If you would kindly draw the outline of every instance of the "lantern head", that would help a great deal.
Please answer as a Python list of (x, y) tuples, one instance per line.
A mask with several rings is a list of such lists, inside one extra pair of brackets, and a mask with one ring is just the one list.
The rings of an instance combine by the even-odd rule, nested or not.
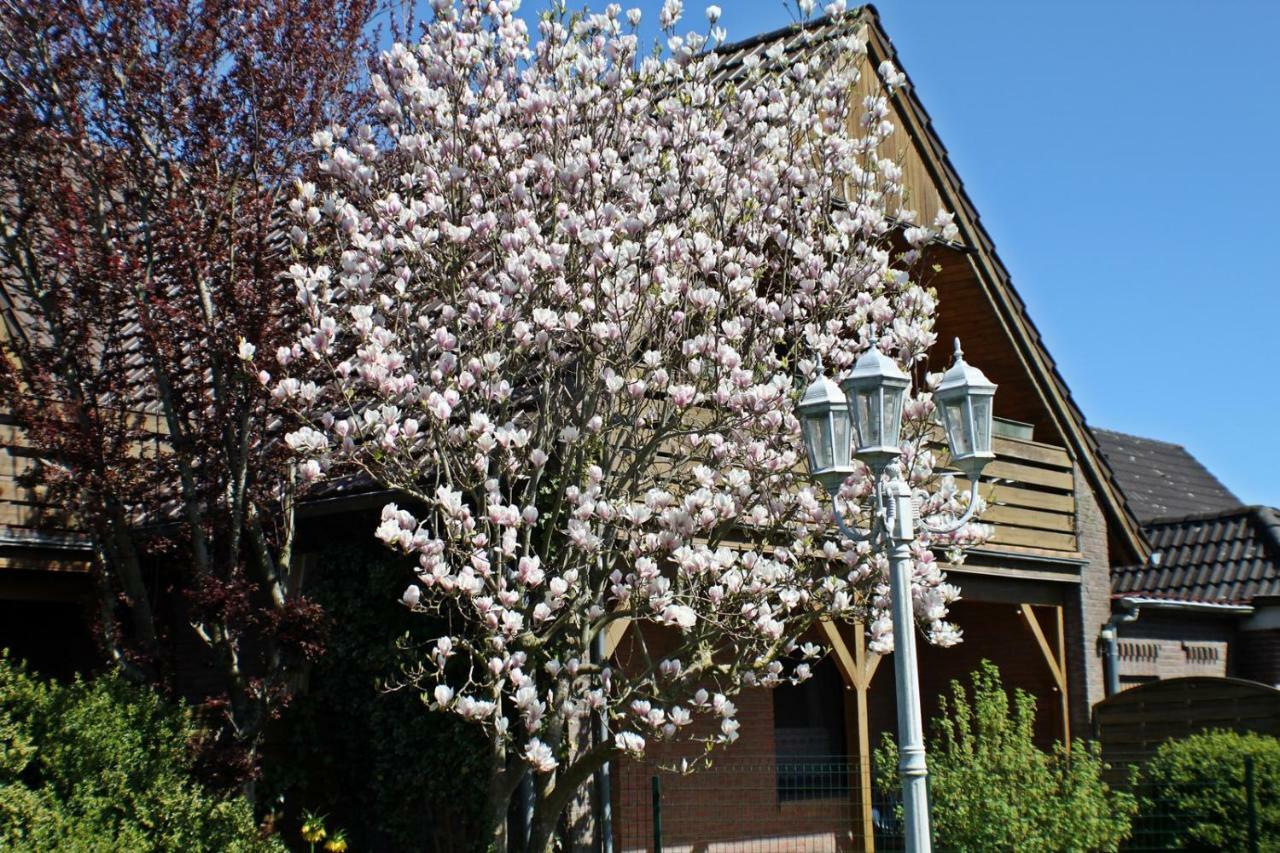
[(845, 395), (835, 383), (820, 374), (807, 388), (797, 407), (808, 458), (810, 474), (823, 485), (833, 495), (852, 472), (850, 461), (850, 417)]
[(878, 345), (872, 345), (857, 361), (841, 383), (847, 399), (854, 430), (854, 455), (877, 472), (900, 456), (900, 434), (904, 399), (911, 380), (893, 360), (880, 351)]
[(934, 394), (934, 400), (941, 413), (953, 463), (974, 480), (993, 457), (992, 447), (993, 397), (997, 386), (988, 380), (982, 372), (964, 361), (959, 339), (955, 340), (955, 360), (943, 377)]

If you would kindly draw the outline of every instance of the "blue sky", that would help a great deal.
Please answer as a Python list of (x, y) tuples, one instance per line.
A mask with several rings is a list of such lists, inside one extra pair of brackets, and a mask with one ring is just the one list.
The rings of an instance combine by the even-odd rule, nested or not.
[[(1280, 505), (1280, 301), (1276, 232), (1280, 211), (1280, 1), (1242, 0), (1213, 3), (1184, 0), (1080, 0), (1067, 4), (1036, 0), (883, 0), (876, 5), (902, 60), (1021, 294), (1090, 424), (1183, 444), (1245, 502)], [(730, 39), (741, 39), (791, 22), (780, 0), (719, 0)], [(648, 23), (655, 21), (661, 0), (634, 0)], [(705, 3), (686, 0), (688, 22), (701, 22)], [(545, 4), (526, 0), (526, 15)]]

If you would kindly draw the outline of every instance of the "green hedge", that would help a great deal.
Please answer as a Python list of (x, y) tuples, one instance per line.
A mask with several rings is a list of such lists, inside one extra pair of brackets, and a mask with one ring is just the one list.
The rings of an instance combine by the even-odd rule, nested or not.
[(1247, 850), (1248, 819), (1245, 779), (1245, 758), (1253, 757), (1255, 792), (1260, 851), (1280, 851), (1280, 739), (1260, 734), (1218, 730), (1164, 743), (1135, 775), (1135, 788), (1140, 794), (1140, 811), (1137, 824), (1144, 845), (1167, 849), (1196, 850)]
[(65, 684), (40, 680), (0, 652), (0, 849), (31, 851), (73, 850), (78, 851), (271, 851), (284, 849), (277, 841), (260, 837), (249, 805), (239, 797), (209, 791), (193, 779), (190, 744), (199, 733), (187, 709), (170, 704), (151, 691), (129, 684), (116, 674)]

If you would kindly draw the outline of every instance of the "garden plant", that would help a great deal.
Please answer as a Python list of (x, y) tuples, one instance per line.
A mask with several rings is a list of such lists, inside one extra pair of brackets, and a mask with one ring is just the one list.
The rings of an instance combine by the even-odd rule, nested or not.
[(1280, 851), (1280, 739), (1262, 734), (1215, 730), (1164, 743), (1135, 773), (1134, 786), (1140, 797), (1137, 827), (1144, 842), (1167, 849), (1198, 850), (1248, 850), (1249, 814), (1245, 762), (1252, 759), (1255, 817), (1260, 850)]
[[(1017, 850), (1022, 851), (1115, 851), (1128, 836), (1136, 801), (1130, 793), (1112, 788), (1101, 778), (1105, 769), (1096, 744), (1074, 741), (1069, 751), (1059, 741), (1049, 752), (1037, 746), (1035, 736), (1035, 698), (1022, 690), (1007, 691), (994, 664), (984, 660), (965, 686), (959, 679), (950, 684), (950, 697), (943, 696), (927, 742), (930, 807), (936, 848), (951, 851)], [(877, 775), (886, 789), (891, 789), (897, 777), (897, 751), (888, 735), (875, 755)]]

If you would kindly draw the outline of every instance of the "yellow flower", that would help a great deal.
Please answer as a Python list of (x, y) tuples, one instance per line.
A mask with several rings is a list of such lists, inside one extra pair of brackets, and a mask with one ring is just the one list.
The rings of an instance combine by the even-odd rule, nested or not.
[(348, 843), (344, 832), (338, 831), (325, 843), (324, 850), (330, 853), (345, 853), (348, 848)]
[(304, 821), (301, 830), (301, 834), (304, 841), (313, 844), (323, 840), (326, 836), (326, 831), (323, 822), (325, 818), (307, 812), (304, 816)]

